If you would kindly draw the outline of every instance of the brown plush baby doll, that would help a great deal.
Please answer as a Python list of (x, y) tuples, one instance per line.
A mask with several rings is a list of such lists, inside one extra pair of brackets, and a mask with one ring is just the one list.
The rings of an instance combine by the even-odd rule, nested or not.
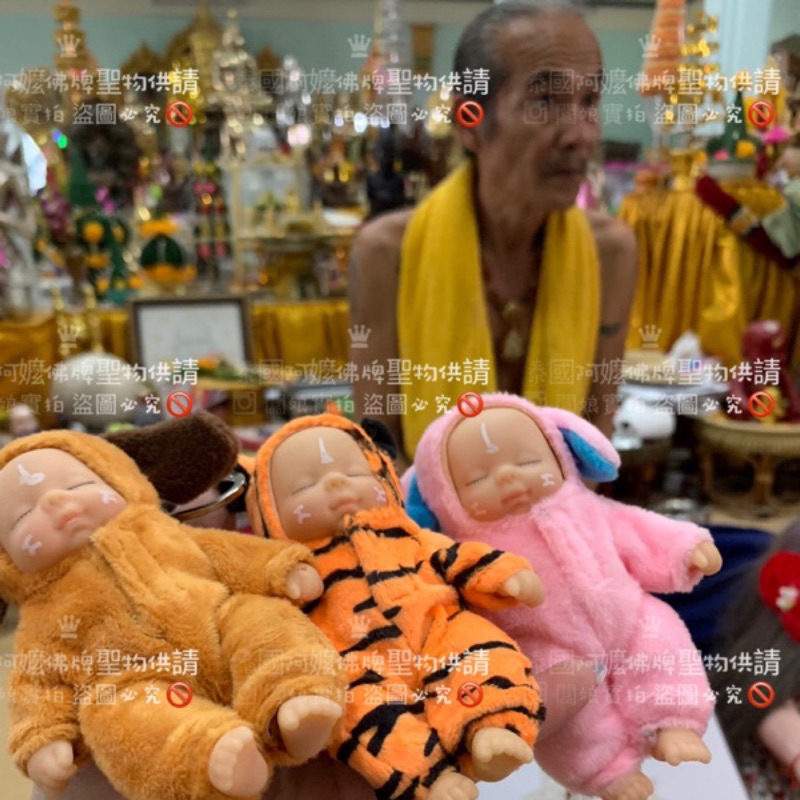
[[(38, 434), (18, 440), (0, 452), (0, 595), (21, 607), (11, 688), (11, 750), (19, 767), (45, 790), (59, 792), (88, 753), (128, 800), (215, 800), (257, 797), (269, 781), (272, 765), (300, 763), (324, 748), (340, 715), (343, 678), (338, 655), (323, 635), (284, 596), (303, 603), (320, 596), (323, 586), (307, 548), (219, 531), (190, 529), (161, 512), (157, 493), (128, 456), (112, 444), (87, 435), (61, 431)], [(195, 667), (180, 676), (191, 692), (190, 704), (168, 702), (175, 679), (167, 666), (177, 654), (191, 654)]]

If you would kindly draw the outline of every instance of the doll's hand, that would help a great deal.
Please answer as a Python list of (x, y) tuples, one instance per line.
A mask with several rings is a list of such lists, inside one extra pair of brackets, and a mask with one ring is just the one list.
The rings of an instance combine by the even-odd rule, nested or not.
[(545, 594), (544, 587), (539, 577), (531, 570), (521, 570), (506, 580), (500, 593), (505, 596), (516, 598), (519, 602), (528, 606), (536, 606), (543, 602)]
[(691, 566), (697, 569), (704, 575), (709, 576), (719, 572), (722, 566), (722, 558), (720, 553), (714, 544), (709, 541), (704, 541), (697, 545), (692, 554), (690, 560)]
[(324, 590), (323, 581), (315, 568), (307, 564), (301, 563), (293, 568), (286, 577), (287, 594), (289, 599), (301, 602), (306, 602), (314, 600), (321, 596)]
[(30, 758), (27, 765), (28, 774), (32, 781), (49, 794), (58, 795), (63, 792), (71, 778), (77, 770), (74, 761), (72, 745), (67, 740), (57, 740), (41, 747)]

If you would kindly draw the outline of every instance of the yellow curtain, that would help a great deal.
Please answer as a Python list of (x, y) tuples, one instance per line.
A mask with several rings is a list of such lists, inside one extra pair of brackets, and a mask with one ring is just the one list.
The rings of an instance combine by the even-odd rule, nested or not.
[[(800, 281), (754, 251), (725, 225), (721, 218), (702, 203), (692, 191), (655, 190), (628, 195), (620, 209), (620, 217), (632, 227), (639, 243), (639, 279), (627, 344), (632, 349), (642, 348), (642, 328), (650, 326), (660, 329), (658, 347), (665, 352), (683, 332), (690, 329), (698, 334), (705, 352), (718, 357), (729, 367), (741, 361), (741, 340), (748, 322), (759, 319), (776, 319), (782, 324), (794, 343), (793, 364), (800, 363)], [(725, 184), (725, 189), (761, 217), (784, 204), (780, 193), (756, 180)]]
[[(282, 359), (286, 366), (296, 366), (327, 358), (343, 365), (349, 358), (348, 305), (345, 299), (290, 303), (258, 304), (252, 306), (252, 320), (255, 361)], [(40, 358), (48, 367), (60, 360), (58, 354), (59, 340), (54, 318), (51, 314), (41, 314), (25, 322), (0, 321), (0, 398), (19, 397), (34, 390), (15, 379), (10, 364)], [(103, 349), (132, 363), (128, 312), (124, 309), (102, 309), (98, 311)]]
[(35, 396), (39, 401), (27, 400), (37, 410), (41, 409), (49, 391), (49, 370), (58, 360), (58, 338), (53, 315), (38, 314), (25, 321), (11, 321), (0, 324), (0, 397), (4, 411), (16, 402), (24, 402), (23, 396)]

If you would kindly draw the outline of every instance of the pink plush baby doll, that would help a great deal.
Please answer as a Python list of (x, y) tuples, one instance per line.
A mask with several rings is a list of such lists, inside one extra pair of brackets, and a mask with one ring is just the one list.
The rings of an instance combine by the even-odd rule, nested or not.
[(427, 428), (416, 452), (415, 475), (406, 480), (410, 500), (417, 494), (438, 519), (443, 532), (458, 540), (478, 540), (528, 558), (545, 585), (546, 599), (540, 608), (497, 612), (491, 617), (519, 643), (537, 673), (570, 659), (601, 659), (609, 674), (585, 708), (537, 747), (537, 762), (560, 783), (578, 792), (619, 800), (644, 800), (654, 789), (639, 767), (648, 754), (674, 765), (687, 760), (708, 761), (711, 755), (701, 739), (713, 710), (713, 698), (698, 654), (683, 623), (670, 608), (647, 592), (690, 591), (704, 574), (714, 574), (722, 562), (707, 530), (599, 497), (584, 485), (582, 479), (611, 480), (620, 461), (610, 442), (591, 425), (567, 411), (537, 407), (515, 395), (493, 394), (484, 396), (484, 410), (475, 418), (465, 418), (454, 408)]

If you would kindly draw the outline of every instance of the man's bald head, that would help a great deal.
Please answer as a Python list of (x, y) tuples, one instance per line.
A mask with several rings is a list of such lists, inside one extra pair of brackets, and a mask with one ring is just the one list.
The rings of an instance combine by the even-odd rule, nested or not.
[(532, 22), (538, 17), (555, 14), (583, 18), (584, 14), (581, 5), (571, 0), (513, 0), (493, 5), (481, 13), (466, 26), (459, 40), (454, 57), (453, 72), (463, 77), (466, 71), (489, 70), (488, 93), (476, 97), (484, 109), (484, 127), (491, 128), (494, 100), (509, 78), (513, 66), (506, 50), (503, 46), (503, 40), (521, 21)]

